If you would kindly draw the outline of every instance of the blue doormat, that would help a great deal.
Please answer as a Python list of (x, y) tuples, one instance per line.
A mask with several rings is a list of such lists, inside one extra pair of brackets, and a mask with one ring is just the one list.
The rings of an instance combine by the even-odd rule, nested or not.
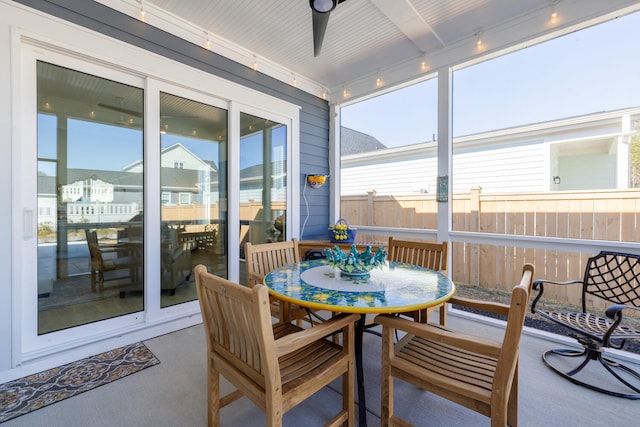
[(52, 404), (127, 376), (160, 363), (155, 356), (143, 343), (139, 342), (109, 351), (6, 383), (0, 384), (0, 423)]

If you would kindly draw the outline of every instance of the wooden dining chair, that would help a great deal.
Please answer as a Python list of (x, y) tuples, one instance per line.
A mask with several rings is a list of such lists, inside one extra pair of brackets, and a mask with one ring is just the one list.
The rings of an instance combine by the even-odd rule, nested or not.
[(119, 244), (100, 244), (96, 230), (84, 229), (90, 257), (91, 288), (93, 292), (105, 290), (105, 281), (111, 281), (116, 283), (118, 287), (127, 285), (131, 285), (131, 270), (135, 267), (127, 245)]
[[(378, 315), (374, 320), (383, 326), (382, 357), (382, 391), (381, 426), (406, 426), (411, 425), (394, 415), (394, 377), (464, 406), (491, 418), (491, 427), (506, 426), (516, 427), (518, 422), (518, 373), (519, 345), (531, 289), (534, 267), (530, 264), (525, 264), (520, 283), (513, 288), (510, 305), (452, 297), (451, 301), (457, 304), (501, 315), (507, 316), (506, 328), (501, 342), (450, 330), (438, 325), (420, 323), (390, 315)], [(394, 346), (395, 331), (408, 333)]]
[[(397, 239), (391, 236), (388, 242), (388, 260), (407, 263), (441, 272), (446, 275), (447, 264), (447, 252), (448, 246), (447, 242), (438, 243), (430, 241), (410, 240), (405, 240)], [(444, 302), (443, 304), (426, 309), (405, 313), (402, 314), (415, 318), (413, 320), (425, 323), (428, 322), (430, 313), (438, 309), (439, 311), (440, 324), (446, 325), (446, 307)]]
[[(248, 285), (252, 287), (258, 284), (262, 284), (265, 276), (270, 272), (278, 268), (301, 261), (297, 240), (294, 238), (288, 241), (259, 244), (245, 243), (245, 254)], [(272, 315), (282, 321), (289, 321), (300, 320), (308, 316), (307, 310), (271, 296), (270, 298)]]
[[(360, 316), (354, 314), (340, 314), (313, 328), (303, 329), (289, 322), (280, 322), (272, 326), (268, 290), (264, 285), (258, 284), (251, 288), (232, 282), (209, 273), (204, 265), (198, 265), (195, 269), (195, 278), (207, 341), (208, 355), (208, 426), (220, 426), (220, 409), (245, 395), (266, 414), (267, 426), (282, 426), (283, 414), (338, 378), (342, 377), (342, 404), (338, 413), (328, 422), (327, 426), (354, 425), (354, 324)], [(237, 389), (224, 397), (220, 397), (220, 374)], [(342, 345), (337, 344), (326, 337), (342, 331)]]

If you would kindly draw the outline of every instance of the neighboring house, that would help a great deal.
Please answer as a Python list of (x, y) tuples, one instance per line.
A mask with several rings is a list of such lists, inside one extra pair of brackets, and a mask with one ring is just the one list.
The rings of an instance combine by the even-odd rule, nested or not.
[[(180, 143), (176, 143), (166, 148), (162, 149), (161, 154), (161, 168), (170, 168), (192, 170), (202, 170), (217, 171), (216, 165), (203, 160), (194, 154)], [(143, 172), (143, 163), (142, 159), (124, 167), (122, 171), (129, 172)]]
[[(127, 222), (140, 213), (143, 207), (142, 192), (142, 162), (134, 162), (120, 171), (104, 171), (77, 169), (69, 169), (68, 176), (69, 184), (60, 186), (68, 223), (90, 223)], [(162, 183), (161, 204), (166, 205), (209, 205), (219, 202), (219, 178), (217, 165), (200, 159), (181, 144), (177, 143), (163, 150), (161, 154), (162, 170)], [(56, 177), (39, 174), (38, 179), (38, 189), (39, 225), (46, 224), (51, 226), (56, 225), (58, 212), (56, 192)], [(264, 181), (263, 176), (264, 170), (263, 165), (256, 165), (240, 170), (241, 179), (240, 202), (261, 201), (263, 196)], [(270, 196), (272, 201), (286, 201), (286, 160), (272, 163), (270, 174), (272, 179)]]
[[(480, 186), (483, 192), (495, 193), (519, 191), (545, 191), (615, 189), (630, 188), (630, 142), (640, 126), (640, 108), (629, 108), (504, 129), (454, 138), (453, 143), (453, 192), (468, 192), (472, 187)], [(343, 127), (340, 134), (348, 136), (341, 141), (348, 146), (341, 149), (341, 195), (364, 194), (373, 190), (378, 194), (397, 194), (435, 193), (437, 172), (437, 142), (427, 142), (405, 146), (381, 149), (362, 144), (367, 139), (363, 134)]]
[(373, 136), (349, 128), (342, 126), (340, 136), (341, 144), (341, 154), (342, 156), (386, 149), (387, 147)]
[[(142, 175), (135, 173), (78, 169), (68, 169), (67, 178), (70, 184), (60, 186), (60, 191), (67, 221), (73, 223), (121, 222), (128, 221), (140, 212), (142, 205), (141, 195), (142, 181)], [(52, 226), (56, 224), (60, 214), (57, 203), (57, 189), (56, 177), (39, 174), (38, 179), (38, 225), (46, 224)]]
[[(250, 200), (257, 201), (261, 201), (263, 196), (263, 188), (266, 186), (263, 177), (265, 173), (263, 164), (261, 164), (245, 168), (240, 171), (240, 180), (241, 184), (240, 191), (240, 202), (245, 203)], [(272, 163), (271, 169), (268, 173), (272, 178), (270, 196), (272, 201), (286, 201), (286, 187), (287, 183), (286, 174), (286, 161), (278, 161)]]

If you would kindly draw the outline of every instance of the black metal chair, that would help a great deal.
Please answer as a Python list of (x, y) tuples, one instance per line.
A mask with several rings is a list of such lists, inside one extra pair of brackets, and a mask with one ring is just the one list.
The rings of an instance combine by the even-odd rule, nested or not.
[[(568, 335), (574, 338), (584, 347), (583, 351), (572, 349), (554, 349), (546, 351), (542, 356), (544, 363), (554, 371), (572, 382), (602, 393), (632, 399), (640, 399), (640, 374), (630, 367), (605, 356), (606, 348), (623, 349), (627, 340), (640, 339), (640, 330), (623, 324), (623, 310), (640, 310), (640, 255), (604, 251), (588, 259), (583, 281), (576, 280), (567, 282), (555, 282), (543, 280), (536, 280), (533, 285), (533, 290), (539, 292), (532, 303), (531, 311), (570, 330)], [(582, 284), (582, 312), (559, 312), (545, 309), (541, 301), (545, 284), (560, 285), (573, 285)], [(592, 361), (598, 362), (619, 381), (595, 384), (597, 376), (590, 370), (582, 370)], [(599, 298), (611, 304), (606, 310), (604, 316), (587, 310), (588, 299), (594, 297)], [(567, 358), (579, 358), (580, 362), (576, 364), (569, 363)]]

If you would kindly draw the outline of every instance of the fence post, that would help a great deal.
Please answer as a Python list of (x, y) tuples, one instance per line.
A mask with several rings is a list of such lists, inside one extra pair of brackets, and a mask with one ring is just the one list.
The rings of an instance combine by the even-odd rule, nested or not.
[(371, 225), (371, 226), (375, 225), (374, 220), (375, 217), (374, 212), (374, 199), (376, 194), (376, 190), (371, 190), (367, 192), (367, 210), (366, 208), (367, 216), (367, 224), (365, 225)]
[[(480, 217), (481, 207), (480, 200), (481, 186), (474, 186), (470, 188), (469, 225), (469, 231), (476, 232), (480, 231)], [(470, 283), (474, 285), (480, 285), (480, 244), (469, 244), (470, 258)]]

